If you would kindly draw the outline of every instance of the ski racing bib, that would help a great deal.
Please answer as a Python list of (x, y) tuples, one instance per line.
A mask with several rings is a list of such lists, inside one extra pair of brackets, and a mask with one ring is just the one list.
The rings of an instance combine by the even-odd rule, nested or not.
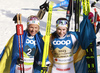
[(51, 49), (52, 47), (51, 51), (52, 49), (53, 58), (53, 62), (52, 73), (62, 73), (60, 72), (65, 73), (75, 73), (74, 65), (73, 60), (73, 44), (74, 46), (73, 41), (71, 35), (66, 35), (65, 37), (61, 38), (56, 38), (52, 41), (51, 42), (51, 47), (52, 45)]
[[(34, 37), (29, 37), (27, 36), (25, 44), (25, 47), (23, 51), (24, 59), (24, 72), (27, 73), (33, 73), (34, 72), (33, 67), (34, 61), (34, 57), (37, 51), (36, 46), (36, 42)], [(20, 65), (16, 65), (16, 68), (15, 73), (20, 73)], [(22, 70), (23, 70), (23, 69), (22, 68)]]

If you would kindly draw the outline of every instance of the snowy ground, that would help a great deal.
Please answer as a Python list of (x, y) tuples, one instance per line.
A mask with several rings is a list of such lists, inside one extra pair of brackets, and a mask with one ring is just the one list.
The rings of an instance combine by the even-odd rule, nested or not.
[[(16, 31), (15, 25), (16, 25), (12, 20), (15, 14), (20, 13), (22, 14), (22, 23), (24, 27), (25, 30), (27, 25), (26, 24), (27, 17), (31, 15), (37, 15), (39, 8), (39, 6), (45, 2), (45, 0), (0, 0), (0, 52), (1, 54), (2, 50), (6, 44), (9, 39)], [(58, 19), (60, 17), (65, 17), (66, 15), (65, 16), (66, 12), (64, 11), (53, 11), (52, 18), (51, 28), (51, 32), (53, 32), (55, 29), (55, 25), (56, 19)], [(44, 17), (41, 21), (40, 24), (40, 28), (41, 28), (40, 30), (43, 35), (45, 35), (46, 26), (47, 16), (47, 12)], [(99, 73), (100, 73), (100, 58), (98, 55), (99, 60), (98, 61), (98, 69)], [(53, 0), (55, 4), (59, 3), (60, 2), (64, 0)], [(97, 49), (97, 54), (100, 55), (100, 46), (98, 46)], [(97, 35), (97, 41), (100, 41), (100, 36), (99, 36), (100, 34), (100, 30), (99, 33)], [(98, 7), (100, 7), (100, 1), (95, 5)], [(90, 4), (94, 2), (94, 0), (90, 0)], [(91, 11), (94, 13), (93, 7), (92, 9), (91, 7)], [(100, 15), (100, 11), (98, 8), (97, 10)], [(59, 9), (61, 8), (56, 8)]]

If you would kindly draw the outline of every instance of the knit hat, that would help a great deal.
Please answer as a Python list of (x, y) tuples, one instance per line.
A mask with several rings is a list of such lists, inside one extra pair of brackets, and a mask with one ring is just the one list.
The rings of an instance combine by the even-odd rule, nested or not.
[(34, 24), (40, 25), (40, 21), (38, 17), (36, 16), (31, 15), (31, 16), (28, 17), (27, 21), (27, 25)]

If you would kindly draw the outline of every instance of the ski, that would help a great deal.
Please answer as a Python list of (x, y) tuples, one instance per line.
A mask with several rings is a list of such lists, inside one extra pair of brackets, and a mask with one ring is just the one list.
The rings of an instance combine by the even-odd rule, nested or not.
[(46, 32), (44, 44), (43, 57), (42, 62), (42, 66), (41, 73), (47, 73), (47, 69), (46, 64), (45, 66), (47, 55), (48, 57), (49, 48), (50, 34), (51, 23), (52, 13), (53, 6), (54, 2), (52, 1), (50, 1), (49, 6), (48, 16), (46, 28)]
[(95, 60), (94, 53), (94, 51), (93, 47), (94, 47), (93, 43), (90, 43), (90, 44), (86, 50), (86, 56), (88, 67), (88, 73), (96, 73)]
[(76, 0), (75, 7), (75, 31), (78, 32), (79, 30), (79, 22), (80, 10), (81, 7), (80, 2), (81, 4), (80, 0)]
[(54, 5), (53, 8), (62, 7), (60, 8), (66, 9), (63, 7), (68, 7), (69, 3), (69, 0), (65, 0), (59, 3)]
[(86, 6), (85, 8), (86, 5), (85, 0), (82, 0), (83, 10), (83, 12), (86, 16)]
[(66, 13), (66, 18), (68, 21), (68, 30), (69, 32), (70, 25), (70, 21), (72, 14), (72, 0), (70, 0), (69, 3)]
[(90, 11), (90, 5), (89, 0), (86, 0), (86, 6), (87, 10), (86, 11), (86, 15), (88, 15)]
[(68, 30), (69, 32), (70, 24), (70, 12), (71, 11), (67, 10), (66, 18), (68, 21)]

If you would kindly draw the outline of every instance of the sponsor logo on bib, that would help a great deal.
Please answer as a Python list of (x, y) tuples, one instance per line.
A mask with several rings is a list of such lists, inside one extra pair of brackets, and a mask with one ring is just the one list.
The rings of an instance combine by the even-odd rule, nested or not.
[(26, 43), (28, 44), (32, 44), (36, 45), (36, 42), (33, 40), (26, 39)]
[(67, 41), (63, 40), (61, 41), (53, 41), (53, 44), (56, 45), (68, 45), (72, 42), (69, 40), (65, 40)]
[[(25, 71), (31, 70), (31, 67), (27, 68), (24, 68)], [(17, 70), (23, 70), (23, 68), (18, 67)]]
[(70, 68), (64, 69), (56, 68), (56, 70), (62, 71), (66, 71), (70, 70)]

